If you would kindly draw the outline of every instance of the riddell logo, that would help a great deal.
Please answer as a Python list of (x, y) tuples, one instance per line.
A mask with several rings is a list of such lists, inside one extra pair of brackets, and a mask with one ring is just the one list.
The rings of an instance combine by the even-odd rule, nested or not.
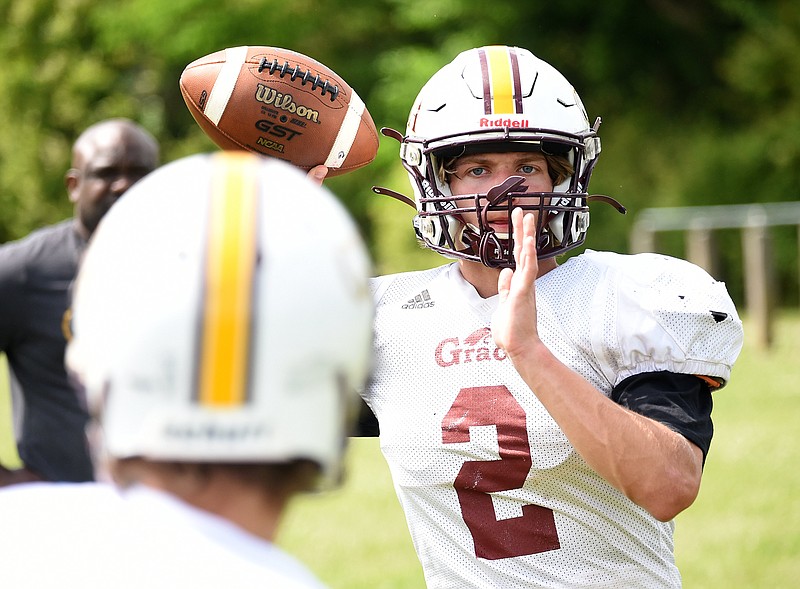
[(503, 118), (494, 119), (484, 118), (479, 119), (479, 125), (481, 128), (492, 127), (521, 128), (527, 128), (530, 126), (528, 119), (521, 120), (517, 119)]
[(436, 349), (435, 358), (438, 365), (442, 367), (447, 367), (455, 365), (493, 360), (502, 361), (507, 358), (505, 351), (493, 344), (490, 328), (482, 328), (467, 336), (462, 342), (457, 338), (448, 338), (440, 342)]
[(422, 181), (422, 186), (426, 196), (427, 197), (431, 199), (435, 198), (435, 193), (428, 180), (426, 179)]
[(435, 301), (433, 301), (427, 289), (425, 289), (401, 306), (402, 309), (416, 309), (429, 308), (435, 306)]

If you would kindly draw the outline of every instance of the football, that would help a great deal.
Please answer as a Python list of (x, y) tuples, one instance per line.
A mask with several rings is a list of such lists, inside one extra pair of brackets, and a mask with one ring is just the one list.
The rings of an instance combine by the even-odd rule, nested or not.
[(218, 51), (189, 63), (181, 74), (179, 83), (182, 96), (194, 119), (215, 144), (226, 150), (246, 150), (283, 159), (305, 170), (321, 164), (329, 168), (329, 177), (365, 166), (375, 158), (379, 143), (376, 127), (364, 103), (350, 86), (327, 66), (303, 54), (283, 48), (259, 46), (241, 46)]

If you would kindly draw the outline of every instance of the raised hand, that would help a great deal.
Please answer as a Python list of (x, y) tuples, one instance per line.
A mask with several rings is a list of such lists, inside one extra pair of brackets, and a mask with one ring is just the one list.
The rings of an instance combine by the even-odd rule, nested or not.
[(522, 209), (516, 208), (512, 213), (514, 245), (515, 269), (506, 268), (501, 271), (498, 280), (499, 303), (492, 320), (492, 332), (495, 344), (504, 349), (512, 360), (530, 346), (539, 342), (537, 326), (535, 283), (538, 273), (538, 261), (536, 253), (536, 225), (534, 213), (523, 213)]

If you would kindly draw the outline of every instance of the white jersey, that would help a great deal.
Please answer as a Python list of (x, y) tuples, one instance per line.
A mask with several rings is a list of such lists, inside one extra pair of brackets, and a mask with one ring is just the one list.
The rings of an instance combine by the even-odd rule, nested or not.
[[(590, 469), (491, 338), (490, 323), (498, 298), (482, 299), (462, 277), (456, 263), (435, 269), (382, 277), (372, 281), (376, 300), (375, 371), (364, 397), (379, 420), (382, 448), (430, 589), (549, 587), (675, 588), (682, 584), (673, 556), (673, 523), (660, 523)], [(654, 254), (630, 256), (588, 251), (540, 277), (536, 283), (539, 335), (555, 355), (606, 395), (624, 378), (641, 372), (660, 371), (706, 375), (726, 381), (742, 343), (742, 325), (723, 284), (688, 262)]]
[(233, 587), (256, 587), (290, 589), (324, 589), (304, 566), (271, 544), (244, 531), (226, 520), (192, 507), (167, 494), (141, 486), (121, 492), (109, 485), (93, 483), (74, 484), (33, 483), (0, 490), (0, 519), (3, 529), (0, 539), (3, 587), (33, 589), (68, 587), (84, 589), (193, 589)]

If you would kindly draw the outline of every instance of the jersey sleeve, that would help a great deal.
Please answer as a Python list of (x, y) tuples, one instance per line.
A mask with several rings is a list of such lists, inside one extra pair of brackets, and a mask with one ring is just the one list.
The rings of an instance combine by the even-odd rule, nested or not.
[(705, 376), (715, 385), (724, 386), (730, 377), (732, 367), (741, 349), (743, 341), (742, 323), (724, 284), (714, 279), (702, 269), (686, 261), (656, 254), (613, 257), (606, 276), (611, 288), (599, 290), (610, 295), (600, 303), (606, 308), (595, 316), (604, 318), (593, 326), (593, 340), (596, 354), (602, 359), (603, 369), (613, 386), (636, 374), (665, 371), (674, 373)]
[(376, 306), (380, 304), (383, 297), (396, 275), (382, 275), (384, 276), (373, 277), (369, 279), (369, 288)]

